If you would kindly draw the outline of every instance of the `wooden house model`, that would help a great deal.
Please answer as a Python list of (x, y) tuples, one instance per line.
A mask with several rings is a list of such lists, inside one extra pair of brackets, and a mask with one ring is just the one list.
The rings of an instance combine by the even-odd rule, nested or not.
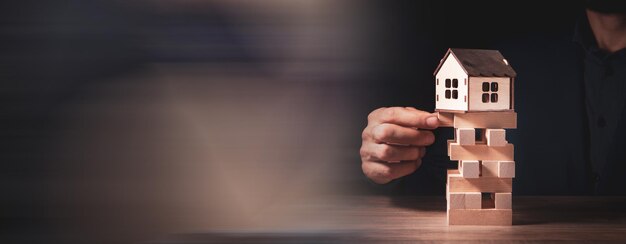
[(436, 80), (436, 111), (441, 111), (459, 113), (482, 111), (512, 111), (514, 107), (513, 95), (514, 79), (517, 74), (498, 50), (462, 49), (452, 48), (448, 50), (436, 69), (434, 73)]

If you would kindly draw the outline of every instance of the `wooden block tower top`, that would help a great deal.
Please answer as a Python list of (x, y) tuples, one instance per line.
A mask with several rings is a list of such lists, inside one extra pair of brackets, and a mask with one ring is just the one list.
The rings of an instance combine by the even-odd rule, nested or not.
[(440, 62), (434, 73), (436, 84), (436, 111), (459, 113), (472, 112), (501, 111), (513, 111), (514, 107), (513, 90), (516, 73), (499, 51), (495, 50), (465, 49), (450, 48), (446, 53)]

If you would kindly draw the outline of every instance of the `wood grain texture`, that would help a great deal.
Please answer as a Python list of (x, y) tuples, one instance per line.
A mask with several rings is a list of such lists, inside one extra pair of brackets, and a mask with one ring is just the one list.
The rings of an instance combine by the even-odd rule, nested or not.
[(514, 161), (514, 145), (509, 143), (504, 146), (500, 147), (490, 147), (485, 144), (467, 145), (459, 145), (458, 143), (450, 142), (448, 144), (448, 155), (450, 156), (450, 160), (481, 160), (494, 161), (492, 160), (501, 161)]
[(457, 128), (455, 129), (456, 133), (455, 135), (456, 141), (459, 145), (474, 145), (475, 143), (476, 133), (474, 128)]
[(514, 178), (515, 176), (515, 162), (513, 161), (499, 161), (498, 164), (498, 177), (503, 178)]
[(447, 218), (449, 225), (478, 225), (482, 226), (489, 225), (504, 225), (502, 226), (512, 225), (512, 210), (508, 209), (452, 209), (448, 211)]
[(498, 177), (498, 161), (493, 161), (483, 160), (485, 161), (481, 161), (481, 177)]
[(439, 126), (440, 127), (453, 127), (454, 123), (454, 114), (452, 113), (440, 112), (436, 112), (438, 118), (440, 123)]
[[(626, 243), (626, 197), (522, 196), (514, 195), (513, 226), (447, 226), (446, 221), (446, 201), (444, 196), (403, 196), (345, 195), (334, 197), (322, 197), (304, 200), (285, 206), (292, 213), (285, 223), (264, 224), (263, 228), (252, 229), (248, 226), (227, 228), (206, 226), (199, 230), (171, 232), (167, 235), (159, 235), (158, 240), (152, 243), (249, 243), (253, 242), (276, 243), (340, 243), (439, 242), (472, 243), (482, 242), (513, 243), (574, 242), (599, 243), (611, 242), (616, 243)], [(260, 216), (274, 216), (273, 211), (282, 211), (284, 208), (268, 208), (256, 213)], [(201, 222), (212, 215), (199, 214), (192, 220)]]
[(493, 147), (499, 147), (504, 146), (508, 143), (506, 140), (506, 131), (503, 129), (485, 129), (485, 136), (487, 145)]
[(480, 177), (482, 178), (465, 178), (455, 170), (448, 170), (447, 185), (449, 193), (450, 192), (506, 192), (504, 193), (512, 192), (512, 179), (510, 178)]
[(492, 197), (494, 198), (495, 206), (496, 209), (512, 209), (512, 193), (492, 193)]
[(459, 162), (459, 168), (461, 175), (465, 178), (478, 178), (480, 175), (480, 162), (476, 160), (464, 160)]
[(465, 207), (463, 208), (468, 209), (481, 209), (482, 207), (482, 196), (481, 192), (467, 192), (469, 193), (465, 193)]
[(503, 129), (512, 129), (517, 128), (517, 113), (512, 111), (503, 111), (501, 112), (479, 112), (457, 113), (454, 114), (454, 128), (480, 128)]
[(448, 205), (447, 209), (464, 209), (465, 207), (465, 193), (448, 193), (448, 202), (447, 200)]

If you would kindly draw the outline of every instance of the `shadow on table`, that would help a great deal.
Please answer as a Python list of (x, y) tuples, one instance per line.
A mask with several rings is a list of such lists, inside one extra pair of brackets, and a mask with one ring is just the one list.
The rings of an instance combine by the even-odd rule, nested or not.
[(194, 243), (345, 243), (359, 238), (359, 233), (331, 232), (322, 232), (304, 232), (282, 233), (242, 232), (235, 232), (231, 233), (225, 232), (197, 233), (171, 235), (167, 239), (154, 242), (147, 242), (152, 244), (161, 243), (175, 244)]
[(444, 196), (430, 196), (426, 197), (404, 196), (390, 196), (391, 202), (392, 205), (401, 208), (413, 210), (426, 211), (431, 211), (446, 212), (446, 200)]
[[(574, 223), (597, 224), (612, 224), (626, 222), (626, 197), (562, 196), (519, 196), (521, 197), (514, 197), (513, 209), (514, 208), (513, 225), (533, 225), (555, 223)], [(418, 211), (439, 212), (445, 213), (446, 209), (446, 199), (442, 196), (417, 197), (413, 196), (392, 196), (390, 202), (393, 206), (405, 209)]]
[(574, 223), (597, 224), (607, 224), (620, 223), (626, 220), (626, 198), (622, 197), (575, 197), (560, 196), (556, 197), (518, 197), (514, 199), (514, 225), (528, 225), (550, 223)]

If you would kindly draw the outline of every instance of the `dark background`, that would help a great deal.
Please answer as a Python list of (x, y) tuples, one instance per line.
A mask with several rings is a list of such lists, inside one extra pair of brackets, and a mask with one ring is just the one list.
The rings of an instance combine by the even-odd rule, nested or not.
[[(226, 228), (251, 225), (248, 216), (259, 209), (300, 198), (352, 194), (386, 193), (374, 187), (362, 176), (358, 151), (367, 113), (381, 106), (411, 106), (430, 111), (434, 109), (432, 72), (448, 47), (499, 49), (519, 73), (518, 83), (535, 71), (532, 66), (516, 67), (516, 63), (532, 63), (532, 58), (541, 56), (538, 42), (570, 39), (576, 20), (584, 10), (578, 1), (548, 5), (543, 1), (350, 1), (303, 4), (274, 1), (252, 4), (241, 1), (80, 1), (53, 1), (9, 1), (0, 4), (0, 162), (2, 235), (6, 240), (32, 242), (47, 240), (120, 242), (151, 239), (163, 234), (192, 229)], [(520, 193), (551, 193), (531, 190), (522, 181)], [(519, 132), (512, 132), (510, 139), (514, 141)]]

